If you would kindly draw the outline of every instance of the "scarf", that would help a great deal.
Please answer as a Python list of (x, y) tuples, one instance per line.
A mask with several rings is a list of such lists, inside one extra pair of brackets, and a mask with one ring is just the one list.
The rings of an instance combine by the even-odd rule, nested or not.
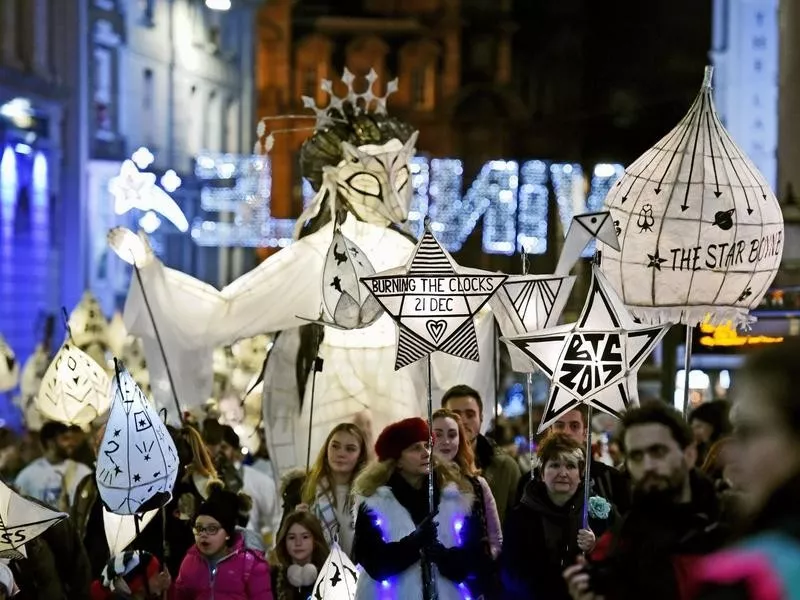
[[(313, 513), (319, 520), (322, 525), (326, 540), (330, 544), (338, 540), (340, 531), (340, 524), (337, 517), (336, 508), (335, 493), (326, 477), (320, 477), (317, 483), (316, 494), (315, 500), (312, 509)], [(353, 499), (352, 494), (348, 494), (345, 514), (352, 515), (353, 511)], [(354, 524), (351, 517), (350, 527), (353, 528)]]

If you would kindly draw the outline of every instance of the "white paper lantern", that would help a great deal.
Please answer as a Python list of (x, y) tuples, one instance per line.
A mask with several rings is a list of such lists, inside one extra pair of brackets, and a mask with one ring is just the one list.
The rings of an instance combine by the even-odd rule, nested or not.
[(323, 304), (326, 314), (317, 322), (339, 329), (357, 329), (368, 327), (383, 314), (383, 309), (361, 282), (362, 277), (373, 275), (376, 271), (367, 256), (357, 245), (342, 234), (341, 229), (337, 225), (325, 261), (321, 279)]
[(19, 365), (16, 359), (14, 352), (6, 342), (2, 335), (0, 335), (0, 392), (5, 392), (16, 388), (19, 381)]
[(175, 445), (166, 427), (126, 369), (121, 368), (111, 382), (112, 405), (98, 455), (96, 470), (96, 479), (100, 495), (106, 507), (116, 514), (129, 515), (152, 509), (154, 501), (157, 507), (167, 502), (171, 496), (177, 475), (179, 464)]
[[(489, 301), (503, 335), (508, 336), (519, 335), (553, 326), (557, 323), (567, 301), (575, 281), (575, 276), (537, 275), (510, 275), (497, 294)], [(514, 346), (508, 346), (513, 371), (528, 372), (534, 370), (530, 360)]]
[(0, 481), (0, 558), (18, 559), (25, 557), (24, 545), (41, 534), (53, 525), (66, 518), (67, 514), (56, 511), (22, 497)]
[(75, 345), (68, 341), (61, 347), (45, 373), (36, 398), (36, 405), (42, 414), (48, 418), (67, 424), (86, 425), (107, 411), (109, 406), (108, 392), (109, 380), (104, 369)]
[(114, 314), (108, 326), (107, 333), (107, 341), (112, 354), (115, 356), (122, 356), (123, 347), (128, 337), (128, 333), (123, 320), (121, 312), (117, 311)]
[(103, 521), (105, 534), (111, 557), (124, 551), (137, 537), (137, 525), (135, 520), (139, 519), (138, 527), (139, 533), (149, 524), (159, 511), (158, 508), (148, 511), (141, 515), (120, 515), (112, 513), (105, 507), (103, 507)]
[(523, 351), (551, 381), (550, 394), (546, 404), (539, 432), (543, 431), (563, 414), (583, 403), (619, 418), (630, 406), (638, 403), (637, 377), (638, 369), (671, 325), (647, 326), (635, 324), (620, 299), (598, 269), (594, 268), (591, 286), (582, 312), (577, 322), (502, 339)]
[(319, 573), (310, 598), (322, 600), (353, 600), (355, 596), (358, 573), (356, 567), (336, 542), (331, 545), (331, 551)]
[(602, 245), (602, 270), (633, 314), (644, 322), (657, 323), (670, 321), (694, 325), (708, 317), (713, 324), (732, 320), (736, 324), (746, 323), (749, 311), (759, 304), (778, 271), (782, 256), (784, 227), (780, 206), (761, 173), (733, 141), (718, 118), (713, 102), (710, 67), (701, 90), (686, 116), (674, 129), (626, 169), (625, 173), (608, 194), (606, 201), (619, 232), (621, 251)]
[(479, 347), (473, 318), (507, 279), (506, 275), (459, 266), (437, 241), (427, 226), (407, 266), (392, 269), (362, 278), (369, 291), (397, 323), (397, 354), (395, 368), (399, 369), (437, 351), (478, 362), (479, 358)]
[(37, 399), (43, 378), (51, 362), (50, 357), (43, 345), (39, 344), (34, 352), (26, 361), (22, 369), (20, 380), (20, 395), (17, 402), (23, 413), (26, 426), (30, 431), (39, 431), (46, 420), (37, 406)]
[(108, 324), (98, 300), (91, 291), (86, 291), (78, 304), (73, 310), (68, 319), (69, 332), (73, 343), (86, 352), (100, 364), (106, 366), (105, 353), (109, 348), (108, 339)]

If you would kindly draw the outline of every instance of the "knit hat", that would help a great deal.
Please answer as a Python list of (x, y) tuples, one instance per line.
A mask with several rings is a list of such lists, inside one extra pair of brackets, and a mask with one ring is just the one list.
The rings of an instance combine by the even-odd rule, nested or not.
[(402, 420), (386, 427), (379, 436), (375, 445), (375, 451), (380, 462), (391, 459), (398, 459), (403, 451), (418, 442), (428, 442), (430, 434), (429, 428), (426, 421), (417, 417)]
[(241, 493), (235, 493), (225, 490), (221, 482), (214, 480), (207, 485), (208, 497), (200, 506), (196, 513), (196, 517), (203, 515), (211, 517), (218, 521), (229, 536), (234, 535), (241, 516), (248, 513), (252, 507), (252, 502), (249, 496)]

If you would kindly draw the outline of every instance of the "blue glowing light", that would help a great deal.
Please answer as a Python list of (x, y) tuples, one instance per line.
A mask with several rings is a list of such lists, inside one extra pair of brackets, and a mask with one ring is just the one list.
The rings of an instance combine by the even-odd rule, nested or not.
[[(607, 192), (623, 172), (623, 165), (603, 163), (594, 166), (588, 179), (580, 165), (533, 160), (522, 162), (493, 160), (486, 163), (463, 195), (463, 162), (456, 159), (429, 159), (418, 156), (411, 161), (413, 196), (406, 229), (416, 236), (421, 235), (424, 216), (430, 216), (432, 228), (445, 248), (452, 252), (459, 251), (483, 217), (482, 247), (485, 253), (511, 255), (519, 251), (540, 255), (547, 251), (550, 198), (549, 185), (553, 188), (560, 222), (565, 235), (574, 214), (599, 209)], [(198, 220), (192, 226), (192, 238), (200, 246), (284, 247), (291, 243), (295, 220), (273, 218), (270, 214), (271, 171), (268, 156), (201, 155), (197, 157), (195, 174), (207, 183), (201, 191), (202, 210), (213, 212), (233, 212), (237, 215), (232, 223)], [(313, 189), (304, 181), (303, 188), (304, 203), (306, 207), (313, 196)], [(591, 247), (584, 252), (585, 257), (594, 253)]]

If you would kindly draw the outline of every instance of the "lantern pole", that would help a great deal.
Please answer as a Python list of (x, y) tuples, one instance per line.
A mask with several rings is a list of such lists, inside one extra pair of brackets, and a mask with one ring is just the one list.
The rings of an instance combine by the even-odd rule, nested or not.
[(693, 327), (687, 324), (686, 327), (685, 350), (684, 355), (684, 371), (685, 375), (684, 380), (684, 387), (683, 410), (684, 418), (688, 420), (689, 402), (689, 393), (690, 389), (689, 384), (689, 376), (691, 360), (693, 340)]
[[(427, 370), (427, 405), (429, 432), (428, 438), (430, 455), (429, 464), (428, 489), (429, 509), (429, 518), (433, 518), (435, 509), (434, 490), (434, 480), (433, 445), (434, 441), (432, 420), (433, 414), (432, 387), (432, 367), (431, 356), (429, 353), (426, 358)], [(427, 556), (423, 548), (423, 558), (422, 562), (423, 572), (423, 585), (427, 590), (426, 599), (431, 600), (438, 600), (438, 594), (436, 584), (436, 575), (433, 568), (433, 564)]]
[(156, 322), (148, 297), (146, 293), (142, 277), (134, 255), (132, 254), (132, 264), (142, 295), (153, 329), (158, 347), (164, 364), (178, 416), (181, 425), (185, 425), (185, 421), (178, 398), (176, 388), (165, 350)]
[[(533, 372), (526, 372), (526, 396), (528, 416), (528, 426), (529, 430), (528, 443), (528, 447), (530, 471), (530, 478), (532, 481), (535, 477), (535, 461), (534, 454), (535, 438), (534, 429), (533, 406)], [(522, 260), (522, 275), (527, 275), (529, 268), (527, 249), (523, 247)]]
[[(323, 359), (317, 355), (314, 359), (313, 369), (312, 373), (310, 405), (309, 424), (307, 446), (306, 473), (310, 472), (311, 450), (311, 435), (314, 415), (315, 391), (316, 375), (323, 370)], [(317, 348), (317, 353), (319, 350), (319, 345)]]
[(587, 421), (586, 425), (587, 429), (586, 442), (585, 467), (584, 478), (584, 491), (583, 516), (582, 521), (584, 529), (588, 529), (588, 518), (589, 502), (591, 483), (591, 475), (590, 470), (592, 458), (592, 439), (593, 435), (592, 420), (592, 414), (593, 410), (590, 404), (587, 411)]

